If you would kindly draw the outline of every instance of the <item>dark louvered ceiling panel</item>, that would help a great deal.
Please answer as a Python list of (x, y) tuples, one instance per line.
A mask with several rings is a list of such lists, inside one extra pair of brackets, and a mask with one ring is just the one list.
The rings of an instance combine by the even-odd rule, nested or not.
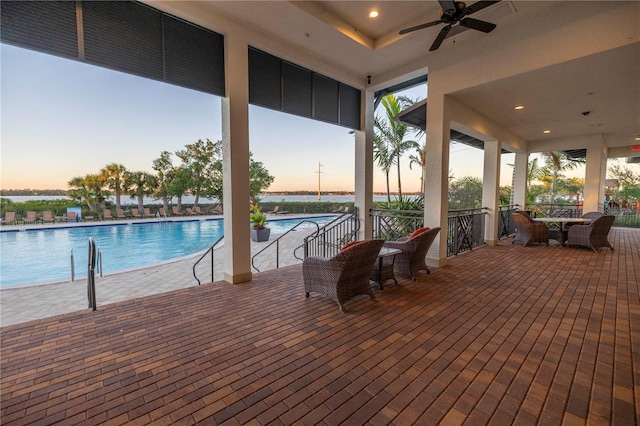
[(205, 92), (223, 96), (225, 92), (224, 47), (224, 37), (219, 34), (164, 14), (163, 19), (165, 55), (165, 75), (167, 82), (186, 87), (198, 89)]
[(0, 6), (1, 23), (0, 32), (2, 42), (68, 57), (77, 58), (78, 54), (76, 3), (69, 1), (58, 2), (48, 1), (1, 1)]
[(162, 14), (158, 11), (134, 2), (117, 2), (96, 1), (83, 3), (84, 30), (85, 36), (85, 57), (88, 62), (142, 76), (160, 80), (164, 78), (163, 65), (162, 24)]

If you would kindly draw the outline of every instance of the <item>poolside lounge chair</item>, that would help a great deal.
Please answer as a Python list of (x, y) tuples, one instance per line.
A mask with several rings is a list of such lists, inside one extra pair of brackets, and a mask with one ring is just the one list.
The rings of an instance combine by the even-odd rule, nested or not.
[(374, 296), (372, 292), (369, 277), (371, 271), (377, 259), (379, 252), (385, 242), (380, 239), (363, 241), (347, 248), (330, 258), (315, 256), (305, 258), (303, 262), (303, 277), (306, 297), (309, 298), (310, 292), (319, 293), (337, 302), (342, 312), (344, 312), (344, 303), (355, 296), (360, 295), (369, 295), (373, 301)]
[(342, 213), (344, 209), (344, 206), (340, 206), (336, 209), (332, 210), (332, 213)]
[(111, 210), (109, 209), (104, 209), (103, 212), (103, 219), (115, 219), (115, 217), (111, 214)]
[(223, 214), (223, 209), (221, 205), (219, 204), (217, 204), (209, 208), (209, 214), (215, 215), (219, 215)]
[(167, 218), (168, 215), (167, 214), (166, 210), (163, 208), (159, 208), (158, 212), (158, 216), (161, 217)]
[(275, 206), (273, 210), (268, 212), (266, 212), (264, 213), (271, 214), (276, 214), (280, 213), (280, 206)]
[(16, 213), (14, 212), (5, 212), (4, 218), (2, 218), (2, 224), (17, 224)]
[(194, 216), (192, 215), (197, 215), (197, 214), (194, 210), (190, 208), (186, 208), (186, 213), (189, 215)]
[(421, 228), (413, 232), (410, 236), (401, 238), (395, 241), (386, 241), (384, 247), (400, 249), (401, 253), (396, 255), (393, 265), (394, 275), (402, 277), (409, 277), (415, 281), (419, 271), (424, 271), (428, 274), (431, 272), (426, 264), (426, 256), (428, 251), (441, 228), (437, 227), (434, 228)]
[(29, 224), (33, 223), (34, 224), (40, 220), (37, 217), (37, 213), (34, 211), (27, 211), (26, 216), (23, 220), (24, 225), (25, 224)]
[(65, 217), (63, 218), (68, 222), (77, 222), (78, 220), (78, 218), (75, 212), (71, 211), (67, 212)]
[(119, 219), (125, 219), (128, 217), (125, 214), (123, 209), (116, 209), (116, 218)]
[(143, 216), (146, 217), (151, 217), (153, 216), (150, 211), (150, 208), (144, 208), (143, 213), (144, 211)]
[(598, 251), (603, 247), (607, 247), (614, 251), (614, 249), (608, 240), (608, 235), (616, 216), (608, 215), (603, 215), (597, 218), (587, 225), (581, 224), (577, 224), (570, 227), (568, 231), (568, 239), (567, 241), (569, 246), (582, 246), (590, 248), (594, 251)]
[(204, 213), (200, 207), (199, 206), (195, 206), (197, 207), (194, 207), (195, 214), (200, 215), (204, 215)]
[(179, 210), (177, 206), (173, 206), (172, 209), (172, 214), (175, 216), (181, 216), (185, 214)]
[(44, 211), (43, 210), (41, 219), (43, 223), (55, 223), (55, 218), (53, 215), (52, 211)]
[(516, 233), (512, 240), (512, 244), (517, 241), (522, 243), (524, 247), (530, 243), (536, 242), (539, 243), (543, 243), (549, 246), (549, 230), (546, 224), (532, 220), (528, 213), (522, 211), (518, 211), (512, 214), (516, 230)]
[(143, 216), (144, 215), (140, 214), (138, 209), (136, 208), (132, 208), (131, 211), (131, 216), (135, 218), (142, 218)]

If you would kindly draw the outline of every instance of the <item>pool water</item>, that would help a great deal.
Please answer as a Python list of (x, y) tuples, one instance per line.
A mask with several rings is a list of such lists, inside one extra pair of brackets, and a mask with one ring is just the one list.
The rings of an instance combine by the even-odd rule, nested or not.
[[(75, 275), (79, 277), (87, 275), (88, 247), (88, 239), (92, 237), (96, 245), (101, 248), (103, 273), (108, 273), (148, 266), (191, 255), (206, 250), (223, 235), (223, 219), (211, 219), (206, 220), (130, 223), (94, 226), (37, 229), (32, 229), (20, 231), (0, 232), (0, 287), (4, 288), (19, 285), (66, 281), (71, 279), (71, 251), (73, 250)], [(269, 220), (272, 235), (282, 233), (304, 220), (313, 220), (321, 225), (333, 219), (334, 216), (308, 218)]]

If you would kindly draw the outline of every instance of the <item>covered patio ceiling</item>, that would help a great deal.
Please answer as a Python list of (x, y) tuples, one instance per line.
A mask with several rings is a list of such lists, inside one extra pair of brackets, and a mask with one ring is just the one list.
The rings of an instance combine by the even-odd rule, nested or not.
[[(350, 84), (379, 91), (425, 74), (432, 65), (455, 62), (470, 54), (478, 55), (500, 49), (516, 40), (524, 40), (532, 52), (544, 52), (548, 46), (537, 45), (538, 34), (557, 33), (558, 45), (564, 43), (562, 27), (572, 25), (591, 25), (594, 21), (616, 33), (619, 23), (616, 17), (632, 14), (640, 16), (640, 4), (631, 2), (502, 1), (478, 12), (474, 17), (495, 23), (498, 27), (489, 35), (471, 30), (453, 34), (434, 52), (427, 51), (442, 26), (431, 27), (400, 36), (398, 30), (438, 19), (441, 5), (435, 1), (343, 1), (155, 2), (151, 5), (222, 33), (241, 26), (251, 45)], [(535, 142), (597, 134), (602, 135), (609, 147), (627, 147), (640, 143), (636, 139), (640, 134), (640, 42), (603, 50), (592, 40), (584, 40), (595, 45), (593, 55), (505, 78), (448, 94), (459, 102), (477, 111), (524, 140)], [(367, 14), (375, 8), (379, 13), (378, 19), (370, 19)], [(513, 61), (528, 62), (527, 52)], [(524, 110), (513, 110), (516, 105), (524, 105)], [(572, 46), (566, 46), (567, 58)]]

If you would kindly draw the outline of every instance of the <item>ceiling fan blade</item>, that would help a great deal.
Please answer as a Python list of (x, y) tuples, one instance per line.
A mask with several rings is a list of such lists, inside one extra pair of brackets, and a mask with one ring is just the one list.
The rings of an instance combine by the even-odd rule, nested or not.
[(453, 1), (438, 0), (441, 7), (442, 11), (452, 10), (456, 10), (455, 2)]
[(469, 28), (480, 31), (486, 33), (490, 32), (497, 27), (495, 24), (475, 19), (471, 18), (466, 18), (460, 21), (460, 25)]
[(473, 4), (466, 8), (466, 13), (467, 15), (473, 13), (499, 2), (501, 0), (496, 0), (498, 1), (479, 1)]
[(429, 51), (433, 51), (438, 49), (447, 35), (452, 26), (448, 25), (442, 29), (439, 33), (434, 42), (430, 48)]
[(399, 32), (400, 35), (404, 34), (418, 30), (429, 27), (434, 26), (443, 22), (442, 20), (439, 20), (431, 22), (404, 29), (400, 31)]

